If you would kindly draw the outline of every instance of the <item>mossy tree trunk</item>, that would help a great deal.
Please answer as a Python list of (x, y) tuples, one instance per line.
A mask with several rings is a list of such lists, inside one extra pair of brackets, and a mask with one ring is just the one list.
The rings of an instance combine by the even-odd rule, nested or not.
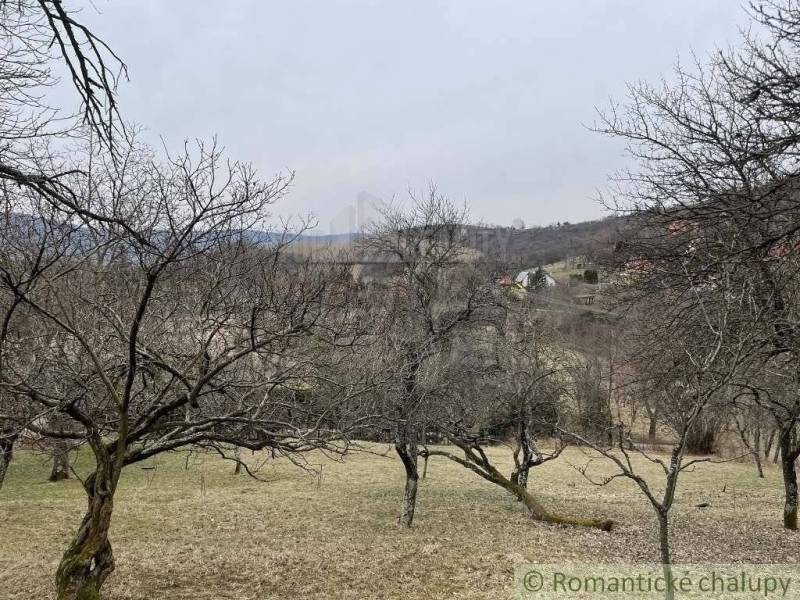
[(456, 438), (450, 438), (452, 443), (464, 451), (465, 459), (444, 451), (426, 451), (432, 456), (443, 456), (457, 463), (474, 472), (483, 478), (501, 487), (516, 497), (526, 508), (528, 513), (533, 519), (549, 523), (597, 528), (606, 531), (610, 531), (614, 525), (613, 521), (605, 519), (587, 518), (580, 518), (553, 514), (544, 508), (540, 502), (523, 486), (500, 473), (490, 462), (483, 451), (479, 446), (473, 446)]
[(109, 534), (113, 509), (113, 500), (122, 466), (107, 453), (95, 451), (97, 465), (95, 471), (87, 477), (84, 485), (87, 496), (87, 509), (79, 528), (63, 556), (56, 572), (56, 588), (58, 600), (99, 600), (101, 587), (107, 578), (114, 570), (114, 559)]

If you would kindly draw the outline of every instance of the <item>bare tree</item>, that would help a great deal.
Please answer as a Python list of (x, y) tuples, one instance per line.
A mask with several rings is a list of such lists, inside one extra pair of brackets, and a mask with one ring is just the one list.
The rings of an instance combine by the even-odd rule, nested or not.
[(498, 345), (497, 360), (498, 397), (494, 408), (507, 413), (514, 447), (513, 455), (515, 467), (510, 480), (527, 489), (530, 470), (558, 456), (561, 447), (547, 457), (539, 448), (537, 438), (551, 437), (555, 432), (551, 425), (558, 421), (566, 377), (565, 366), (569, 362), (565, 348), (547, 314), (538, 312), (537, 308), (531, 300), (527, 299), (520, 302), (511, 303), (508, 308), (505, 326), (497, 340)]
[[(740, 47), (716, 53), (708, 63), (676, 68), (672, 83), (631, 85), (627, 102), (602, 113), (598, 130), (625, 140), (637, 166), (617, 175), (613, 199), (609, 204), (625, 213), (628, 230), (618, 249), (627, 262), (626, 277), (651, 282), (651, 286), (637, 286), (642, 291), (675, 287), (714, 290), (720, 278), (736, 275), (750, 286), (736, 320), (744, 330), (757, 323), (761, 342), (752, 348), (751, 359), (757, 364), (797, 377), (800, 337), (793, 301), (797, 283), (800, 242), (797, 159), (797, 112), (798, 50), (800, 46), (800, 5), (793, 0), (770, 0), (751, 5), (752, 16), (763, 26), (746, 35)], [(792, 448), (797, 426), (797, 411), (785, 402), (777, 414), (781, 443), (787, 445), (786, 460), (798, 459)], [(787, 497), (783, 522), (788, 529), (797, 529), (796, 463), (783, 465)], [(784, 392), (775, 397), (795, 399), (798, 381), (783, 376)], [(757, 380), (743, 380), (738, 383), (758, 387)]]
[[(74, 253), (75, 248), (71, 241), (76, 225), (68, 223), (54, 224), (54, 209), (26, 188), (16, 189), (3, 183), (2, 214), (0, 221), (0, 349), (0, 381), (14, 376), (9, 372), (9, 356), (13, 356), (15, 369), (27, 369), (36, 353), (40, 353), (47, 345), (48, 333), (42, 330), (40, 321), (24, 300), (24, 295), (35, 290), (41, 279), (55, 275), (59, 265)], [(0, 393), (0, 435), (2, 447), (0, 486), (3, 480), (13, 453), (13, 447), (21, 432), (38, 414), (21, 399), (19, 394), (5, 390)], [(36, 372), (26, 370), (26, 377), (36, 377)]]
[[(36, 215), (44, 239), (52, 239), (52, 232), (68, 229), (70, 254), (46, 270), (39, 269), (33, 285), (14, 260), (3, 264), (2, 290), (37, 321), (35, 337), (11, 328), (15, 346), (3, 352), (2, 391), (26, 400), (21, 413), (32, 414), (22, 425), (45, 438), (71, 440), (89, 445), (96, 464), (83, 483), (87, 496), (87, 511), (57, 570), (56, 585), (59, 599), (95, 598), (114, 565), (109, 533), (115, 494), (124, 467), (184, 446), (236, 446), (291, 454), (319, 447), (335, 447), (355, 425), (347, 401), (361, 401), (361, 392), (321, 371), (320, 351), (343, 352), (352, 344), (353, 331), (343, 304), (346, 273), (282, 260), (285, 240), (264, 244), (258, 231), (266, 226), (267, 210), (284, 192), (289, 181), (281, 177), (261, 183), (247, 165), (227, 162), (216, 147), (203, 145), (161, 163), (146, 149), (131, 143), (121, 160), (113, 160), (102, 150), (60, 185), (65, 204), (43, 194), (54, 214)], [(317, 394), (297, 400), (279, 391), (301, 385), (313, 387)], [(73, 427), (52, 430), (47, 415), (69, 420)]]
[(467, 217), (466, 213), (432, 187), (424, 197), (411, 196), (411, 206), (406, 210), (391, 208), (384, 213), (381, 221), (371, 227), (361, 245), (362, 250), (386, 262), (391, 274), (383, 284), (382, 299), (385, 306), (382, 352), (392, 373), (386, 388), (386, 415), (394, 429), (394, 447), (404, 467), (406, 479), (403, 503), (399, 523), (408, 528), (413, 522), (419, 477), (418, 464), (419, 451), (431, 398), (421, 383), (432, 360), (446, 350), (459, 330), (484, 319), (484, 311), (494, 303), (486, 292), (485, 282), (470, 263), (474, 257), (467, 244), (463, 229)]
[[(709, 462), (708, 458), (688, 459), (689, 443), (694, 428), (717, 396), (723, 394), (739, 371), (742, 362), (748, 355), (752, 340), (742, 332), (735, 320), (736, 312), (733, 308), (742, 300), (742, 291), (727, 286), (725, 296), (730, 303), (718, 303), (697, 293), (682, 297), (669, 291), (662, 293), (661, 302), (656, 303), (657, 296), (651, 295), (646, 305), (638, 305), (644, 316), (635, 330), (636, 342), (629, 347), (633, 361), (649, 365), (646, 380), (640, 383), (654, 391), (666, 389), (664, 410), (670, 417), (665, 421), (673, 433), (672, 447), (668, 460), (642, 450), (631, 437), (632, 424), (620, 420), (615, 425), (614, 444), (610, 447), (565, 429), (560, 430), (564, 434), (612, 463), (617, 470), (614, 474), (594, 479), (589, 472), (590, 463), (578, 468), (589, 481), (602, 486), (607, 485), (619, 478), (626, 478), (633, 481), (651, 504), (658, 521), (660, 557), (666, 580), (672, 580), (672, 556), (670, 538), (670, 520), (680, 476), (698, 462)], [(664, 477), (657, 485), (640, 474), (634, 455), (658, 466)], [(674, 593), (667, 585), (666, 598), (672, 598)], [(648, 316), (659, 312), (660, 318), (654, 321)]]
[[(123, 130), (119, 115), (116, 90), (119, 79), (127, 74), (125, 64), (103, 40), (79, 20), (78, 11), (62, 0), (16, 0), (1, 3), (0, 52), (3, 58), (0, 70), (0, 125), (5, 152), (0, 165), (0, 176), (8, 176), (7, 167), (13, 167), (14, 151), (23, 148), (30, 152), (30, 142), (70, 127), (73, 110), (67, 108), (66, 114), (60, 114), (63, 107), (53, 107), (48, 104), (44, 89), (59, 83), (52, 73), (51, 65), (57, 61), (65, 68), (80, 103), (80, 112), (83, 121), (107, 147), (112, 148), (115, 135)], [(25, 157), (24, 152), (16, 157)]]
[[(518, 300), (495, 310), (492, 318), (471, 327), (463, 327), (451, 342), (447, 351), (432, 359), (431, 369), (436, 375), (435, 381), (427, 380), (426, 392), (435, 399), (428, 413), (434, 429), (461, 451), (461, 455), (448, 449), (425, 446), (420, 451), (425, 458), (439, 456), (457, 463), (513, 495), (533, 519), (551, 523), (595, 527), (610, 531), (613, 525), (610, 520), (565, 516), (546, 508), (529, 488), (529, 470), (559, 457), (565, 445), (557, 433), (568, 370), (565, 366), (568, 351), (558, 344), (555, 331), (531, 302)], [(504, 474), (493, 463), (487, 451), (492, 446), (505, 446), (510, 449), (515, 465), (510, 474)], [(547, 438), (555, 446), (547, 450), (539, 446)]]

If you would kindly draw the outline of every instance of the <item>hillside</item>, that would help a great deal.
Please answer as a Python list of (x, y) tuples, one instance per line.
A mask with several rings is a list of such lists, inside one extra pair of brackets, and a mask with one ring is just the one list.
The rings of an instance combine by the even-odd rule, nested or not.
[(522, 229), (516, 229), (508, 227), (468, 227), (468, 236), (471, 247), (481, 252), (484, 256), (522, 268), (538, 265), (557, 263), (570, 257), (583, 256), (593, 256), (598, 252), (610, 247), (620, 223), (617, 218), (608, 218), (603, 220), (589, 221), (574, 224), (570, 223)]
[[(569, 223), (523, 229), (491, 226), (469, 226), (465, 228), (469, 246), (486, 258), (507, 264), (511, 269), (520, 269), (537, 265), (548, 265), (576, 257), (591, 257), (611, 246), (621, 221), (616, 218), (608, 218), (603, 220)], [(352, 246), (353, 241), (358, 239), (358, 233), (331, 236), (300, 235), (293, 245), (295, 253), (304, 255), (315, 254), (332, 250), (344, 251)], [(269, 239), (280, 237), (275, 234), (264, 234)]]

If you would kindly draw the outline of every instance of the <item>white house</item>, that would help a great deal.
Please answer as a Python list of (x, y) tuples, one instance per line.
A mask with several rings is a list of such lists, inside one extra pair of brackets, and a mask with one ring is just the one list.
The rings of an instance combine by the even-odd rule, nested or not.
[[(515, 278), (515, 282), (519, 284), (527, 289), (530, 282), (532, 282), (538, 269), (534, 268), (529, 270), (521, 271)], [(544, 287), (550, 288), (556, 286), (556, 280), (548, 273), (544, 271)]]

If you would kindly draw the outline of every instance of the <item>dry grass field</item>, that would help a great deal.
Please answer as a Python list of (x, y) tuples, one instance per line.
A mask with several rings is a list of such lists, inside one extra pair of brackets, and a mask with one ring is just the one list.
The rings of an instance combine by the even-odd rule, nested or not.
[[(511, 598), (513, 565), (524, 562), (575, 562), (604, 563), (654, 561), (657, 556), (650, 507), (628, 482), (617, 481), (602, 489), (589, 484), (570, 464), (585, 464), (587, 457), (575, 450), (534, 472), (531, 485), (552, 510), (612, 517), (620, 524), (612, 533), (547, 525), (527, 520), (509, 495), (445, 459), (431, 459), (428, 476), (421, 484), (417, 518), (411, 531), (399, 530), (395, 523), (402, 490), (401, 468), (394, 456), (352, 455), (342, 464), (311, 456), (310, 462), (325, 462), (322, 485), (298, 468), (281, 461), (270, 462), (261, 472), (267, 483), (232, 474), (232, 465), (210, 455), (196, 456), (185, 469), (185, 455), (169, 455), (150, 465), (156, 469), (129, 468), (117, 496), (112, 537), (118, 566), (106, 585), (107, 598), (117, 600), (195, 599), (200, 600), (345, 599)], [(752, 562), (797, 563), (800, 558), (800, 538), (781, 529), (781, 485), (778, 470), (770, 468), (764, 481), (756, 478), (752, 465), (732, 463), (701, 466), (684, 476), (675, 515), (676, 562)], [(84, 500), (79, 482), (47, 483), (48, 466), (43, 456), (19, 451), (0, 496), (0, 598), (22, 600), (52, 598), (51, 583), (59, 555), (82, 514)], [(507, 469), (510, 464), (501, 448), (492, 452)], [(595, 461), (591, 468), (601, 471), (604, 463)], [(654, 477), (655, 469), (641, 465)]]

